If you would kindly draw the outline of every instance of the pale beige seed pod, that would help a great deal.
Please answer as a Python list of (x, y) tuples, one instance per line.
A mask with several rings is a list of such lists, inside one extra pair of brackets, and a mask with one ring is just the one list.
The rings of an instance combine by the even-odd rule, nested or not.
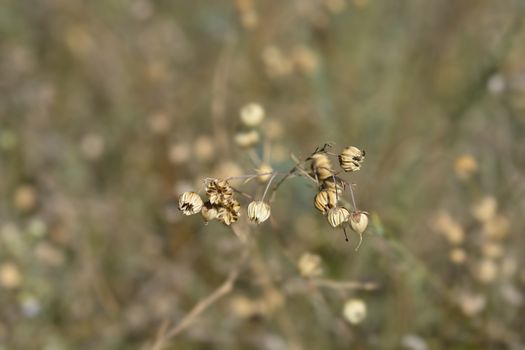
[(204, 204), (201, 210), (201, 214), (206, 223), (213, 220), (217, 218), (218, 214), (218, 208), (212, 204), (209, 201), (205, 203)]
[(327, 213), (327, 218), (330, 225), (334, 228), (338, 227), (342, 225), (349, 220), (350, 216), (350, 213), (346, 208), (342, 207), (337, 207), (330, 209)]
[(228, 226), (237, 221), (240, 215), (240, 203), (234, 199), (231, 199), (228, 203), (219, 207), (218, 212), (217, 219), (223, 223)]
[(327, 155), (322, 153), (318, 153), (311, 156), (311, 168), (312, 170), (320, 181), (323, 181), (329, 178), (333, 177), (334, 173), (331, 162)]
[(263, 120), (265, 116), (265, 112), (262, 106), (256, 103), (249, 103), (242, 107), (240, 111), (240, 117), (243, 124), (248, 127), (258, 127)]
[(337, 204), (337, 196), (335, 192), (333, 192), (329, 191), (323, 190), (319, 192), (318, 192), (315, 197), (314, 202), (315, 207), (324, 214), (326, 214), (329, 209), (334, 208)]
[(270, 216), (271, 212), (270, 205), (262, 201), (252, 201), (248, 206), (248, 216), (250, 220), (258, 224), (259, 224), (267, 220)]
[(203, 205), (203, 201), (197, 193), (193, 192), (186, 192), (179, 196), (179, 208), (183, 213), (185, 215), (191, 215), (199, 213)]
[(349, 146), (344, 149), (339, 156), (339, 162), (342, 169), (347, 172), (351, 172), (356, 171), (361, 169), (361, 165), (365, 158), (365, 151), (353, 146)]
[(346, 320), (352, 324), (358, 324), (362, 322), (366, 317), (367, 313), (367, 309), (366, 304), (363, 300), (359, 299), (349, 299), (345, 304), (343, 310), (343, 315)]
[(264, 183), (268, 182), (272, 175), (273, 169), (270, 164), (266, 163), (262, 163), (257, 170), (257, 173), (260, 174), (264, 174), (257, 177), (258, 181), (262, 183)]
[(255, 130), (243, 130), (245, 131), (240, 131), (235, 134), (234, 139), (234, 140), (239, 147), (244, 148), (249, 148), (254, 146), (259, 143), (260, 139), (259, 131)]
[(206, 193), (208, 197), (211, 204), (215, 204), (224, 205), (229, 202), (233, 195), (233, 190), (229, 184), (226, 180), (208, 179), (206, 186)]
[(310, 252), (306, 252), (301, 255), (297, 265), (301, 276), (308, 278), (317, 277), (321, 275), (323, 271), (321, 264), (322, 260), (320, 256), (316, 254), (308, 253)]
[(367, 212), (361, 211), (357, 211), (353, 213), (352, 213), (350, 217), (350, 224), (353, 230), (357, 233), (361, 235), (366, 229), (368, 224), (368, 219)]

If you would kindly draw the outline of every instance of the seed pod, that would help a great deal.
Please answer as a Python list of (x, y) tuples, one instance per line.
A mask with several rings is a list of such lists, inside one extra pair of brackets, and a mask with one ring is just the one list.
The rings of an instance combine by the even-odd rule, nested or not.
[(339, 162), (342, 169), (347, 172), (351, 172), (355, 171), (360, 170), (362, 162), (364, 161), (365, 155), (365, 151), (353, 146), (349, 146), (344, 149), (339, 156)]
[(205, 203), (201, 210), (201, 214), (206, 223), (217, 218), (218, 212), (218, 208), (212, 204), (209, 201)]
[(355, 211), (357, 212), (352, 213), (350, 217), (350, 223), (353, 230), (357, 233), (361, 235), (366, 229), (368, 224), (368, 221), (367, 212), (359, 211)]
[(320, 276), (323, 272), (321, 264), (322, 260), (320, 256), (316, 254), (308, 253), (310, 252), (304, 252), (301, 256), (298, 262), (298, 268), (301, 276), (309, 278), (316, 277)]
[(337, 204), (337, 196), (335, 192), (327, 191), (325, 190), (321, 190), (323, 191), (318, 192), (316, 196), (315, 197), (314, 204), (316, 208), (324, 214), (330, 209), (335, 207)]
[(248, 216), (250, 220), (258, 224), (263, 222), (267, 220), (269, 217), (271, 212), (269, 204), (266, 203), (262, 201), (253, 201), (249, 204), (248, 209)]
[(218, 211), (217, 219), (223, 223), (228, 226), (237, 221), (239, 217), (240, 213), (240, 206), (239, 202), (232, 198), (229, 202), (219, 208)]
[(225, 205), (229, 202), (233, 195), (233, 190), (230, 186), (228, 182), (225, 180), (212, 179), (207, 182), (206, 188), (206, 193), (208, 197), (211, 204)]
[(327, 155), (322, 153), (316, 153), (311, 158), (311, 167), (312, 171), (317, 175), (318, 180), (323, 181), (333, 176), (334, 173), (331, 162)]
[(264, 118), (265, 112), (262, 106), (256, 103), (249, 103), (241, 108), (240, 113), (241, 120), (243, 124), (249, 127), (255, 127), (259, 125)]
[(349, 299), (345, 304), (343, 310), (343, 315), (346, 320), (352, 324), (357, 324), (363, 321), (366, 317), (367, 313), (367, 309), (366, 305), (364, 301), (360, 299)]
[(185, 215), (192, 215), (198, 213), (201, 209), (203, 205), (203, 201), (197, 193), (193, 192), (186, 192), (179, 196), (179, 208), (183, 213)]
[(327, 218), (330, 225), (334, 228), (340, 226), (344, 223), (348, 221), (350, 216), (350, 213), (346, 208), (342, 207), (336, 207), (331, 209), (330, 209), (327, 214)]
[(266, 163), (262, 163), (258, 169), (257, 168), (257, 173), (260, 174), (266, 174), (264, 175), (259, 175), (257, 179), (262, 183), (266, 183), (271, 178), (272, 174), (268, 174), (274, 171), (270, 164)]
[(236, 133), (234, 139), (237, 145), (241, 147), (242, 148), (249, 148), (254, 146), (259, 142), (260, 138), (259, 132), (256, 130), (247, 130), (245, 131), (240, 131)]

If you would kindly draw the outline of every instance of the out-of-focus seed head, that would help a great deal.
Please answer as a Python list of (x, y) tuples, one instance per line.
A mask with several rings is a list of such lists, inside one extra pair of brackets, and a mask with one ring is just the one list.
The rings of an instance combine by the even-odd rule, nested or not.
[(366, 212), (362, 211), (355, 211), (357, 212), (353, 212), (350, 216), (350, 224), (352, 229), (357, 233), (361, 235), (366, 229), (368, 224), (368, 217)]
[(249, 103), (241, 108), (240, 113), (240, 117), (243, 124), (248, 127), (258, 127), (263, 120), (265, 116), (265, 112), (262, 106), (256, 103)]
[(208, 197), (211, 204), (215, 204), (224, 205), (229, 202), (233, 195), (233, 190), (229, 184), (226, 180), (208, 179), (206, 186), (206, 193)]
[(201, 210), (201, 214), (206, 223), (217, 218), (218, 214), (218, 210), (217, 206), (215, 206), (208, 201), (209, 202), (204, 203), (204, 204)]
[(321, 265), (322, 260), (320, 256), (316, 254), (308, 253), (310, 252), (304, 252), (301, 256), (298, 262), (298, 268), (301, 276), (308, 278), (317, 277), (321, 275), (323, 271)]
[(268, 182), (272, 175), (271, 172), (273, 172), (273, 169), (270, 164), (266, 163), (262, 163), (257, 170), (257, 173), (260, 174), (264, 174), (257, 177), (258, 181), (262, 183), (264, 183)]
[(342, 207), (334, 207), (336, 208), (331, 208), (327, 213), (327, 218), (330, 225), (334, 228), (341, 226), (343, 224), (348, 221), (350, 217), (350, 213), (346, 208)]
[(365, 158), (365, 151), (353, 146), (349, 146), (344, 149), (339, 156), (339, 162), (342, 169), (347, 172), (351, 172), (356, 171), (361, 169), (361, 165)]
[(457, 177), (463, 180), (467, 180), (474, 174), (478, 171), (479, 166), (476, 160), (472, 155), (468, 154), (463, 154), (455, 159), (454, 164), (454, 170)]
[(314, 202), (315, 207), (324, 214), (326, 214), (327, 213), (329, 209), (334, 208), (337, 204), (337, 196), (335, 192), (328, 191), (325, 190), (319, 191), (315, 197)]
[(269, 218), (271, 212), (270, 205), (262, 201), (252, 201), (248, 206), (248, 216), (250, 220), (258, 224), (259, 224), (265, 221)]
[(185, 215), (191, 215), (199, 213), (203, 205), (203, 201), (197, 193), (193, 192), (186, 192), (179, 196), (179, 208), (183, 213)]
[(332, 166), (331, 162), (327, 155), (322, 153), (318, 153), (311, 156), (311, 166), (312, 170), (320, 181), (323, 181), (329, 178), (333, 177), (334, 172)]
[(260, 139), (259, 131), (255, 130), (243, 130), (245, 131), (240, 131), (236, 133), (234, 139), (237, 145), (242, 148), (249, 148), (254, 146), (259, 143)]
[(345, 304), (343, 310), (343, 316), (349, 323), (354, 324), (358, 324), (362, 322), (366, 317), (367, 313), (367, 309), (366, 305), (364, 301), (360, 299), (349, 299)]
[(231, 199), (228, 203), (220, 207), (218, 211), (217, 219), (223, 223), (228, 226), (237, 221), (240, 215), (240, 203), (234, 199)]
[(449, 258), (452, 263), (457, 264), (459, 265), (464, 263), (467, 259), (467, 255), (464, 249), (460, 248), (454, 248), (450, 251), (449, 256)]

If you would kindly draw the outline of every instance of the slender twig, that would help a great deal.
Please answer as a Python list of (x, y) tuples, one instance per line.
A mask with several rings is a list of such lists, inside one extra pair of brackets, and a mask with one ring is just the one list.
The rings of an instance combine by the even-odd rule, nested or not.
[(361, 290), (368, 290), (366, 291), (377, 290), (379, 287), (378, 283), (371, 282), (347, 281), (337, 281), (325, 279), (314, 279), (310, 282), (319, 287), (323, 287), (333, 289), (338, 289)]
[(200, 315), (220, 299), (231, 292), (238, 277), (241, 269), (244, 265), (247, 255), (247, 248), (241, 257), (239, 262), (234, 269), (232, 269), (223, 283), (209, 295), (200, 301), (192, 308), (190, 312), (183, 317), (179, 322), (167, 331), (158, 331), (157, 338), (154, 343), (150, 348), (150, 350), (160, 350), (166, 346), (168, 342), (195, 323)]

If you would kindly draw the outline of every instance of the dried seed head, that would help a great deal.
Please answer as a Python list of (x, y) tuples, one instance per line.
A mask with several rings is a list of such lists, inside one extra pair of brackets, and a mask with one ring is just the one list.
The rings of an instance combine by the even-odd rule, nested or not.
[(179, 196), (179, 208), (183, 213), (185, 215), (192, 215), (198, 213), (201, 209), (203, 205), (203, 201), (197, 193), (193, 192), (186, 192)]
[(248, 209), (248, 216), (250, 220), (258, 224), (263, 222), (267, 220), (269, 217), (271, 212), (269, 204), (266, 203), (262, 201), (253, 201), (249, 204)]
[(249, 103), (241, 108), (240, 113), (240, 117), (243, 124), (249, 127), (255, 127), (260, 125), (264, 118), (265, 112), (262, 106), (256, 103)]
[(327, 155), (322, 153), (318, 153), (311, 156), (311, 161), (312, 159), (311, 166), (312, 170), (320, 181), (323, 181), (329, 178), (333, 177), (334, 172), (332, 166), (331, 162)]
[(218, 210), (217, 206), (215, 206), (208, 201), (209, 202), (204, 203), (204, 204), (201, 210), (201, 214), (206, 223), (217, 218), (218, 214)]
[(219, 207), (217, 217), (217, 219), (223, 223), (228, 226), (237, 221), (239, 217), (240, 213), (240, 206), (239, 202), (232, 198), (228, 203)]
[(206, 193), (208, 197), (211, 204), (215, 204), (224, 205), (228, 203), (232, 198), (233, 194), (233, 190), (229, 184), (226, 180), (210, 179), (206, 185)]
[(361, 211), (357, 211), (353, 213), (352, 213), (350, 217), (350, 223), (353, 230), (357, 233), (361, 235), (366, 229), (368, 224), (368, 217), (366, 212)]
[(316, 254), (308, 253), (310, 252), (304, 252), (301, 256), (298, 262), (298, 268), (301, 276), (309, 278), (314, 277), (321, 276), (323, 269), (322, 271), (321, 263), (322, 261), (320, 256)]
[(347, 172), (351, 172), (355, 171), (360, 170), (362, 162), (364, 161), (365, 155), (365, 151), (353, 146), (349, 146), (344, 149), (339, 156), (339, 162), (342, 169)]
[(337, 204), (337, 196), (335, 192), (328, 191), (324, 190), (320, 191), (320, 193), (319, 191), (315, 197), (314, 204), (316, 208), (324, 214), (326, 214), (329, 209), (334, 208)]
[(349, 299), (345, 304), (343, 310), (343, 315), (346, 320), (352, 324), (357, 324), (363, 321), (367, 314), (367, 309), (366, 305), (364, 301), (360, 299)]
[(260, 138), (259, 132), (256, 130), (243, 130), (245, 131), (240, 131), (235, 134), (235, 138), (234, 139), (236, 143), (239, 147), (245, 148), (249, 148), (254, 146), (259, 142)]
[(348, 221), (350, 217), (350, 213), (346, 208), (342, 207), (337, 207), (330, 209), (327, 213), (327, 218), (330, 225), (334, 228), (341, 226), (343, 224)]
[(263, 174), (265, 175), (261, 175), (257, 178), (261, 183), (265, 183), (271, 178), (272, 174), (269, 173), (273, 172), (273, 169), (270, 164), (266, 163), (262, 163), (258, 169), (257, 168), (257, 173), (259, 174)]

